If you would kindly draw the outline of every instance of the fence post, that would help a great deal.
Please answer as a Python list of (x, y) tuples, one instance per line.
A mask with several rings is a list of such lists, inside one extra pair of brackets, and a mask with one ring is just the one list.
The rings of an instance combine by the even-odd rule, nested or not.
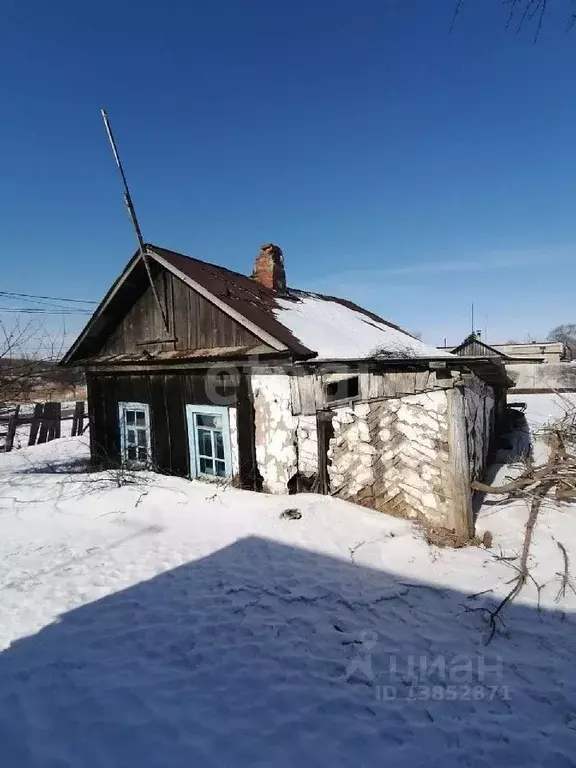
[(18, 418), (20, 409), (20, 405), (17, 405), (14, 411), (9, 418), (7, 430), (7, 434), (5, 440), (5, 452), (9, 452), (12, 450), (18, 422)]
[(52, 402), (45, 402), (43, 406), (42, 418), (37, 442), (39, 444), (47, 443), (50, 426), (50, 421), (52, 414)]
[(75, 404), (75, 408), (74, 412), (71, 436), (78, 436), (82, 434), (83, 430), (84, 410), (85, 406), (84, 401), (77, 401)]
[(43, 414), (43, 405), (40, 403), (36, 403), (34, 408), (34, 412), (31, 423), (28, 445), (31, 446), (35, 445), (38, 435), (38, 433)]

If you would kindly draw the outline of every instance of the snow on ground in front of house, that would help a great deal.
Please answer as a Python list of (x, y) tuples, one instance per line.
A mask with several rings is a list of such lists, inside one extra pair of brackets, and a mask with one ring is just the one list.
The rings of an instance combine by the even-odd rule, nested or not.
[[(538, 613), (533, 584), (505, 611), (505, 623), (488, 646), (485, 612), (508, 592), (513, 562), (495, 560), (492, 553), (511, 555), (520, 547), (527, 510), (515, 504), (483, 507), (478, 527), (494, 531), (494, 549), (441, 550), (428, 547), (411, 523), (375, 513), (334, 499), (311, 495), (274, 497), (150, 474), (89, 473), (81, 470), (88, 451), (84, 439), (70, 438), (0, 456), (0, 751), (2, 768), (99, 768), (207, 766), (439, 766), (571, 766), (576, 752), (575, 595), (555, 604), (560, 563), (553, 537), (560, 537), (576, 563), (575, 508), (548, 509), (537, 527), (532, 567), (536, 581), (546, 581)], [(280, 518), (286, 508), (298, 508), (301, 520)]]
[(377, 353), (393, 357), (411, 357), (420, 358), (453, 356), (448, 352), (434, 348), (398, 329), (378, 322), (361, 312), (329, 299), (308, 295), (301, 298), (297, 301), (285, 299), (275, 299), (279, 309), (275, 309), (275, 316), (284, 325), (308, 348), (317, 352), (318, 358), (325, 359), (360, 359), (373, 356)]

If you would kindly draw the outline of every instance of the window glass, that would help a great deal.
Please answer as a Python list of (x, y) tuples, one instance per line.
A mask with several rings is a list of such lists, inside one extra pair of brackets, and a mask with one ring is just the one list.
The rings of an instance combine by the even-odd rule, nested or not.
[(204, 457), (200, 457), (200, 472), (204, 474), (213, 475), (214, 471), (213, 461)]
[(133, 411), (127, 410), (125, 413), (126, 423), (130, 425), (134, 424), (135, 422), (135, 412)]
[(198, 429), (198, 435), (199, 451), (200, 455), (211, 457), (213, 454), (211, 432), (207, 430), (203, 429)]
[(222, 421), (221, 417), (217, 415), (201, 414), (196, 414), (196, 422), (199, 427), (201, 426), (210, 428), (221, 429), (222, 427)]

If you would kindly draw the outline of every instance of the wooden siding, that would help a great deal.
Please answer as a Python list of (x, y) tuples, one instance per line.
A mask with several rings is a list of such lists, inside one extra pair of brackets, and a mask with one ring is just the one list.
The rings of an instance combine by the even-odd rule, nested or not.
[[(359, 376), (359, 394), (350, 401), (370, 401), (383, 398), (400, 397), (440, 389), (450, 389), (461, 376), (458, 372), (426, 370), (420, 371), (396, 371), (392, 370), (382, 373), (363, 372), (359, 373), (350, 370), (350, 376)], [(337, 403), (326, 402), (325, 391), (326, 384), (330, 379), (320, 373), (307, 373), (296, 375), (291, 375), (290, 380), (293, 415), (311, 415), (326, 408), (345, 404), (345, 400)]]
[[(120, 445), (118, 421), (118, 403), (123, 401), (148, 403), (150, 407), (152, 452), (154, 467), (162, 472), (186, 477), (190, 475), (188, 439), (185, 408), (186, 404), (208, 405), (219, 404), (236, 407), (240, 484), (244, 488), (258, 488), (254, 438), (254, 420), (249, 383), (245, 374), (239, 373), (223, 382), (214, 380), (209, 370), (192, 374), (151, 373), (134, 375), (116, 375), (88, 374), (87, 378), (92, 456), (95, 463), (118, 465), (120, 458)], [(220, 396), (215, 403), (215, 394)]]
[(478, 340), (471, 340), (452, 350), (452, 353), (461, 356), (484, 357), (491, 357), (502, 358), (503, 354), (489, 346)]
[[(259, 339), (168, 271), (156, 265), (152, 265), (154, 283), (160, 300), (167, 311), (168, 336), (152, 290), (145, 275), (140, 271), (134, 278), (126, 295), (129, 306), (109, 335), (103, 339), (98, 353), (102, 355), (135, 353), (147, 350), (154, 352), (182, 351), (220, 347), (249, 346), (261, 343)], [(145, 343), (167, 338), (175, 340), (161, 343)]]

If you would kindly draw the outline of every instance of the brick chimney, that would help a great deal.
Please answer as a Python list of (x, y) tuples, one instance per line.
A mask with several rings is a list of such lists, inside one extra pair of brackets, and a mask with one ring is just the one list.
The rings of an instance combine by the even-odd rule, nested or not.
[(252, 278), (267, 287), (273, 290), (282, 292), (286, 290), (286, 278), (284, 264), (283, 254), (280, 247), (271, 243), (261, 245), (260, 252), (255, 262), (252, 274)]

